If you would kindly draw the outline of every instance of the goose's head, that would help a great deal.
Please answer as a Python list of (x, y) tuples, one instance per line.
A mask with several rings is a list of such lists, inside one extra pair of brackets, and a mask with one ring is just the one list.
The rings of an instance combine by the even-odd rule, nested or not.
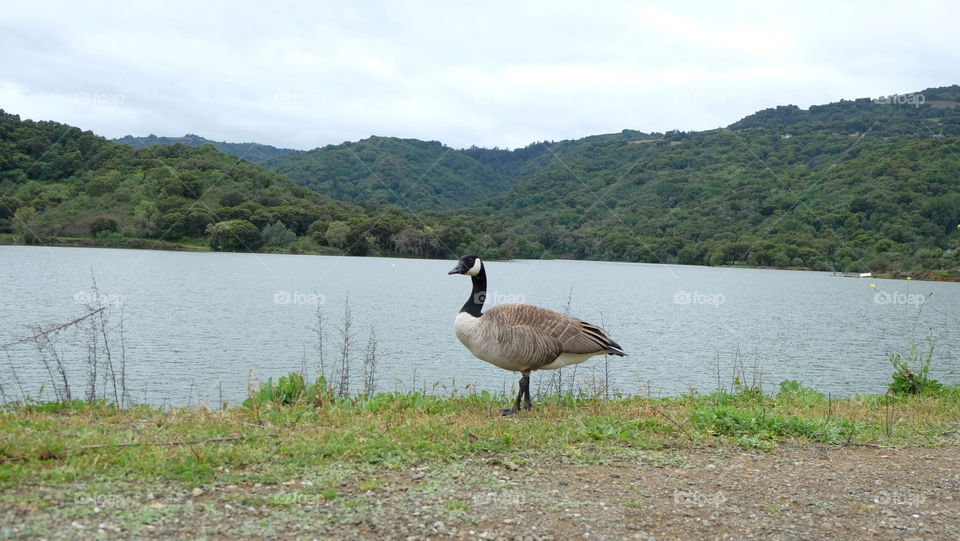
[(481, 260), (477, 255), (465, 255), (459, 259), (457, 265), (447, 274), (461, 274), (473, 277), (478, 275), (484, 267)]

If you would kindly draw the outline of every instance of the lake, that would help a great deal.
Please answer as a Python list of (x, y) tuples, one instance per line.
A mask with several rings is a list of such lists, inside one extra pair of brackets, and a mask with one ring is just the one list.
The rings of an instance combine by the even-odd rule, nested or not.
[[(483, 390), (511, 392), (519, 376), (473, 358), (453, 335), (453, 320), (471, 290), (468, 277), (446, 275), (456, 261), (290, 255), (174, 252), (138, 250), (4, 246), (0, 248), (0, 346), (31, 336), (30, 326), (51, 327), (83, 315), (81, 303), (92, 299), (93, 276), (116, 338), (122, 315), (128, 386), (135, 401), (172, 405), (216, 404), (221, 398), (235, 404), (246, 398), (248, 381), (281, 376), (306, 366), (312, 376), (317, 364), (316, 310), (324, 316), (326, 363), (339, 356), (341, 320), (347, 303), (353, 316), (352, 391), (360, 388), (360, 361), (372, 329), (377, 339), (377, 391), (420, 390), (441, 393)], [(743, 365), (748, 380), (758, 375), (767, 391), (775, 391), (780, 380), (798, 380), (823, 392), (844, 395), (885, 392), (892, 371), (887, 352), (908, 353), (912, 334), (922, 351), (935, 344), (933, 376), (945, 383), (960, 383), (960, 297), (960, 284), (832, 277), (829, 273), (602, 262), (523, 260), (487, 263), (489, 286), (487, 305), (520, 301), (562, 311), (568, 305), (572, 314), (605, 327), (630, 355), (624, 358), (598, 357), (563, 371), (564, 384), (582, 388), (596, 387), (607, 358), (610, 390), (626, 394), (676, 395), (695, 389), (703, 393), (730, 386), (737, 365)], [(0, 348), (0, 383), (9, 401), (25, 394), (35, 398), (52, 398), (48, 377), (32, 344), (24, 343)], [(88, 339), (82, 332), (64, 332), (56, 345), (69, 368), (75, 395), (82, 394)], [(533, 378), (532, 391), (547, 389), (550, 371)], [(921, 305), (921, 319), (911, 331)]]

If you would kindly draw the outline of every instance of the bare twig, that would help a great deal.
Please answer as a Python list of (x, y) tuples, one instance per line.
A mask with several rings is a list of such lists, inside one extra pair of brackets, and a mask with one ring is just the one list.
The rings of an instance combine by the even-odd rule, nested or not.
[(348, 293), (345, 300), (344, 307), (344, 313), (340, 331), (341, 339), (340, 356), (340, 360), (337, 378), (337, 392), (339, 396), (347, 396), (349, 393), (349, 384), (351, 364), (350, 356), (351, 352), (353, 334), (352, 327), (352, 315)]
[(689, 433), (683, 426), (668, 415), (660, 408), (656, 406), (652, 406), (654, 410), (665, 418), (678, 428), (687, 438), (693, 441), (694, 439)]
[(124, 315), (123, 306), (121, 309), (119, 327), (119, 331), (121, 354), (120, 364), (121, 402), (120, 407), (132, 405), (126, 382), (126, 357), (124, 337)]
[(376, 389), (377, 348), (378, 342), (372, 326), (370, 332), (364, 354), (362, 374), (362, 394), (369, 396), (374, 394)]
[(321, 308), (321, 304), (318, 302), (315, 307), (315, 318), (316, 326), (311, 328), (315, 332), (316, 338), (316, 348), (318, 355), (319, 366), (318, 367), (318, 378), (321, 377), (327, 378), (329, 375), (325, 366), (324, 351), (324, 316)]
[(97, 314), (105, 308), (100, 308), (95, 310), (69, 322), (52, 327), (48, 329), (43, 329), (39, 327), (35, 327), (33, 335), (7, 344), (0, 345), (0, 350), (4, 350), (20, 344), (36, 341), (37, 337), (48, 335), (75, 325)]

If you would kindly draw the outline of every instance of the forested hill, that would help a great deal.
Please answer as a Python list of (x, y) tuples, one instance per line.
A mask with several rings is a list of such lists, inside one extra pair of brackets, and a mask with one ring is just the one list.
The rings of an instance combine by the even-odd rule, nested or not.
[(513, 185), (515, 177), (505, 170), (499, 170), (465, 153), (435, 142), (385, 137), (371, 137), (357, 142), (332, 145), (306, 152), (295, 152), (265, 162), (263, 166), (294, 179), (297, 183), (340, 200), (369, 203), (379, 205), (392, 204), (412, 210), (450, 210), (474, 203), (501, 192)]
[(435, 216), (415, 216), (395, 208), (371, 208), (335, 200), (302, 187), (288, 179), (259, 166), (221, 152), (213, 146), (157, 145), (135, 149), (58, 122), (24, 120), (0, 110), (0, 237), (6, 234), (7, 242), (41, 244), (61, 242), (64, 237), (82, 237), (82, 244), (142, 247), (169, 246), (169, 242), (208, 246), (220, 250), (324, 251), (360, 255), (375, 253), (415, 256), (453, 257), (456, 247), (471, 240), (473, 234), (457, 220)]
[(194, 134), (187, 134), (181, 137), (162, 137), (151, 134), (145, 137), (136, 137), (129, 135), (112, 141), (136, 148), (142, 148), (157, 145), (168, 145), (181, 144), (193, 147), (211, 144), (222, 152), (256, 163), (294, 152), (293, 149), (278, 148), (273, 146), (256, 143), (234, 143), (210, 140)]
[[(713, 265), (737, 264), (849, 271), (916, 271), (960, 268), (960, 87), (953, 86), (897, 96), (837, 102), (804, 110), (790, 105), (763, 110), (722, 129), (699, 132), (644, 133), (632, 130), (574, 140), (535, 143), (521, 149), (452, 149), (436, 142), (378, 137), (276, 157), (263, 164), (319, 192), (310, 192), (280, 174), (221, 153), (211, 145), (191, 149), (181, 144), (133, 149), (55, 122), (31, 122), (0, 112), (0, 233), (29, 230), (43, 236), (144, 237), (218, 245), (218, 223), (244, 221), (251, 238), (274, 250), (445, 257), (471, 252), (490, 257), (551, 257)], [(114, 215), (117, 223), (104, 230), (98, 219)]]
[(374, 136), (354, 143), (331, 145), (306, 152), (295, 152), (262, 163), (265, 167), (288, 176), (300, 184), (340, 200), (378, 204), (391, 204), (415, 211), (428, 210), (454, 212), (503, 192), (513, 186), (521, 179), (556, 161), (558, 153), (579, 145), (596, 141), (629, 140), (654, 137), (626, 129), (623, 133), (591, 136), (583, 139), (554, 142), (539, 142), (514, 150), (477, 148), (454, 149), (437, 142)]
[(957, 86), (920, 92), (927, 100), (920, 105), (903, 98), (846, 101), (805, 110), (783, 107), (759, 112), (725, 129), (693, 133), (670, 132), (656, 139), (627, 137), (587, 140), (549, 150), (553, 162), (523, 177), (514, 188), (470, 209), (489, 228), (502, 228), (496, 236), (509, 243), (500, 250), (529, 257), (543, 252), (578, 258), (699, 264), (737, 264), (808, 267), (833, 270), (874, 271), (957, 267), (960, 212), (960, 90)]

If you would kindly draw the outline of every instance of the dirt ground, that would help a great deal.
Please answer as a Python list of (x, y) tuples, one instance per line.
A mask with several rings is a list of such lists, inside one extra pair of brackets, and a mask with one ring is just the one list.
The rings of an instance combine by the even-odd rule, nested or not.
[(319, 491), (316, 472), (300, 472), (284, 482), (247, 485), (216, 484), (194, 489), (130, 484), (95, 497), (77, 497), (82, 485), (51, 492), (49, 506), (7, 505), (0, 512), (0, 537), (61, 538), (354, 539), (751, 539), (960, 539), (960, 453), (956, 447), (896, 449), (789, 444), (768, 453), (716, 448), (639, 452), (584, 464), (558, 458), (539, 464), (534, 456), (471, 459), (441, 468), (375, 469), (343, 476), (334, 493)]

